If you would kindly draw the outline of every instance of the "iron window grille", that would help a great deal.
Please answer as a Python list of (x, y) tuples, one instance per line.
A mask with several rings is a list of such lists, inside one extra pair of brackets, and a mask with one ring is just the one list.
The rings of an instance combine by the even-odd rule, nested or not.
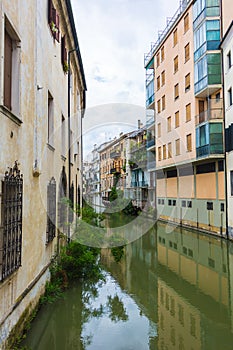
[(23, 199), (23, 176), (20, 172), (17, 161), (16, 160), (14, 166), (7, 171), (6, 170), (2, 184), (1, 218), (0, 245), (0, 281), (4, 280), (21, 266), (22, 244), (22, 221)]
[(46, 232), (47, 236), (47, 243), (51, 242), (54, 238), (56, 234), (56, 182), (54, 178), (55, 177), (52, 177), (47, 187), (47, 228)]

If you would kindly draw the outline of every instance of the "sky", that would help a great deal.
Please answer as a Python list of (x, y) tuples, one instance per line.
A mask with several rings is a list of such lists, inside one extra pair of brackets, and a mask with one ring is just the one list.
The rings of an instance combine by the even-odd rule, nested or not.
[[(94, 144), (106, 141), (122, 132), (136, 128), (138, 119), (145, 121), (145, 84), (144, 53), (149, 53), (151, 43), (157, 40), (159, 30), (163, 30), (166, 26), (166, 18), (173, 16), (179, 6), (179, 0), (77, 0), (72, 0), (73, 11), (87, 85), (87, 108), (84, 120), (84, 147), (91, 148)], [(123, 125), (121, 114), (122, 108), (130, 111), (128, 116), (124, 114)], [(106, 107), (108, 111), (110, 105), (115, 113), (106, 114)], [(113, 123), (112, 128), (109, 123)], [(103, 107), (103, 113), (100, 112)]]

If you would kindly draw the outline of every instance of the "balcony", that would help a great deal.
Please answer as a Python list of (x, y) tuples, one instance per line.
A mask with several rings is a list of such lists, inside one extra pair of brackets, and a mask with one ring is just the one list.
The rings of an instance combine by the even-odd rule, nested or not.
[(120, 150), (117, 150), (110, 153), (110, 158), (113, 159), (119, 158), (121, 155), (121, 154)]
[(206, 122), (214, 120), (223, 119), (223, 109), (221, 108), (213, 108), (215, 109), (210, 109), (202, 112), (198, 115), (195, 118), (195, 124), (197, 125)]
[(116, 168), (111, 168), (110, 170), (110, 174), (120, 174), (121, 172), (121, 168), (119, 167), (114, 167)]
[(152, 147), (155, 146), (155, 138), (150, 138), (152, 139), (147, 140), (147, 149)]
[(148, 171), (149, 170), (155, 169), (156, 165), (156, 161), (154, 159), (153, 161), (149, 161), (147, 164)]
[(148, 183), (145, 181), (132, 181), (131, 183), (131, 187), (148, 187)]
[(223, 145), (221, 144), (210, 144), (212, 145), (207, 145), (196, 148), (196, 150), (197, 158), (204, 157), (212, 155), (218, 155), (223, 154)]

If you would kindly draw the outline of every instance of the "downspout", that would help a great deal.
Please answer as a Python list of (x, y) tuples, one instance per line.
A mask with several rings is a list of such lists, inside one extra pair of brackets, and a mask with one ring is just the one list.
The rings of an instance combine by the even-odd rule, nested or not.
[[(223, 101), (223, 121), (224, 129), (223, 133), (224, 145), (224, 161), (225, 173), (224, 171), (225, 179), (225, 190), (226, 216), (226, 238), (229, 239), (228, 224), (228, 195), (227, 176), (227, 169), (226, 150), (226, 135), (225, 131), (226, 129), (225, 110), (225, 86), (224, 67), (224, 63), (223, 50), (221, 46), (221, 59), (222, 77), (222, 81)], [(222, 1), (220, 1), (220, 5), (221, 25), (221, 38), (223, 38), (223, 16), (222, 5)]]

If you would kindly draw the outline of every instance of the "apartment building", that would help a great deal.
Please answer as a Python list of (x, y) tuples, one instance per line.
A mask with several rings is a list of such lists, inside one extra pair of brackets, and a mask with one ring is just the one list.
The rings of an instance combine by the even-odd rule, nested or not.
[(0, 194), (1, 198), (0, 213), (0, 349), (13, 348), (7, 339), (14, 339), (15, 331), (20, 329), (37, 303), (49, 277), (49, 268), (50, 260), (59, 249), (61, 232), (68, 236), (72, 234), (66, 224), (74, 219), (73, 212), (64, 205), (64, 197), (69, 198), (72, 207), (81, 205), (82, 189), (82, 119), (84, 115), (86, 83), (70, 0), (31, 1), (23, 2), (16, 0), (12, 2), (2, 0), (0, 8), (0, 54), (1, 58), (0, 71), (0, 117), (1, 121), (0, 136), (0, 148), (1, 152), (0, 163)]
[(226, 190), (227, 196), (226, 200), (227, 204), (227, 220), (228, 232), (229, 238), (233, 239), (233, 218), (232, 214), (233, 210), (233, 95), (232, 97), (233, 91), (233, 22), (232, 21), (223, 39), (221, 44), (222, 50), (222, 56), (223, 78), (224, 94), (225, 124), (225, 136), (226, 158)]
[(126, 148), (125, 144), (128, 134), (121, 133), (119, 137), (110, 142), (105, 146), (101, 147), (100, 152), (99, 150), (100, 156), (100, 172), (101, 190), (102, 200), (105, 204), (109, 201), (109, 197), (112, 187), (116, 187), (116, 189), (123, 191), (125, 186), (126, 176)]
[(148, 202), (148, 181), (147, 158), (147, 129), (145, 125), (144, 127), (140, 127), (135, 131), (129, 134), (127, 141), (126, 152), (126, 171), (127, 175), (126, 180), (126, 185), (124, 191), (125, 197), (131, 199), (134, 206), (141, 209), (145, 207)]
[(176, 222), (181, 225), (186, 225), (222, 235), (226, 234), (225, 205), (224, 165), (223, 118), (223, 103), (220, 42), (224, 27), (226, 27), (230, 17), (225, 8), (227, 6), (226, 2), (208, 0), (184, 1), (180, 1), (180, 5), (174, 16), (168, 21), (165, 30), (161, 32), (157, 42), (153, 44), (149, 53), (145, 55), (147, 99), (147, 109), (155, 110), (155, 123), (154, 127), (156, 158), (156, 195), (158, 218), (163, 220)]

